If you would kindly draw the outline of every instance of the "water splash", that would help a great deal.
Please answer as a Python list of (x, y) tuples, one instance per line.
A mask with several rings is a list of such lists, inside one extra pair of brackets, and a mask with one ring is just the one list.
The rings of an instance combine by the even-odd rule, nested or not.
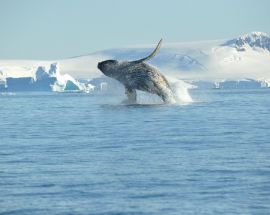
[[(193, 102), (193, 100), (189, 93), (189, 89), (196, 87), (183, 81), (175, 78), (166, 76), (167, 80), (168, 80), (173, 92), (173, 96), (170, 100), (168, 104), (174, 104), (185, 105)], [(164, 103), (160, 97), (154, 94), (146, 93), (148, 92), (137, 91), (137, 100), (136, 104), (149, 105), (164, 104)]]
[(179, 104), (186, 104), (194, 102), (190, 94), (189, 93), (189, 89), (195, 88), (196, 87), (183, 81), (172, 77), (166, 76), (168, 77), (166, 77), (169, 82), (170, 85), (173, 91), (176, 103)]
[[(123, 85), (115, 81), (113, 85), (109, 86), (110, 87), (106, 90), (98, 93), (102, 93), (110, 95), (111, 94), (115, 98), (116, 102), (120, 99), (121, 101), (120, 103), (124, 105), (133, 105), (137, 104), (146, 105), (163, 105), (164, 103), (160, 97), (154, 94), (137, 90), (137, 100), (135, 104), (129, 101), (128, 101)], [(196, 87), (192, 85), (183, 81), (170, 76), (165, 76), (168, 81), (170, 85), (173, 92), (172, 98), (170, 100), (168, 104), (185, 105), (193, 102), (193, 100), (189, 93), (189, 89)]]

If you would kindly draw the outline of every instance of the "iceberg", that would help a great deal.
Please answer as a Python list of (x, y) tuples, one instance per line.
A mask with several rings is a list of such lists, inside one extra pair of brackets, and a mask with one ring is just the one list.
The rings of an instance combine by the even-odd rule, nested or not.
[(1, 70), (0, 72), (0, 91), (6, 90), (7, 89), (6, 80), (3, 76), (3, 72)]
[[(5, 87), (4, 89), (10, 91), (47, 91), (51, 89), (50, 86), (52, 84), (56, 81), (55, 77), (50, 76), (46, 71), (46, 68), (44, 67), (39, 66), (34, 73), (34, 68), (30, 68), (29, 74), (33, 74), (32, 75), (24, 77), (19, 77), (15, 76), (15, 77), (7, 75), (2, 78), (2, 81), (3, 79), (5, 83)], [(16, 72), (16, 68), (13, 68), (15, 72), (14, 73)], [(2, 88), (1, 86), (0, 90), (3, 90), (3, 86)], [(26, 67), (25, 70), (27, 70)]]
[(225, 80), (206, 81), (201, 80), (197, 81), (192, 81), (190, 82), (194, 85), (199, 89), (250, 89), (269, 88), (270, 86), (270, 79), (243, 79), (235, 80), (231, 79), (227, 79)]
[(261, 83), (256, 80), (248, 79), (243, 79), (241, 80), (228, 80), (222, 81), (217, 84), (216, 88), (227, 89), (252, 89), (261, 88)]
[(58, 68), (58, 63), (51, 63), (48, 68), (48, 65), (30, 66), (29, 67), (25, 66), (18, 66), (2, 67), (4, 70), (4, 72), (0, 71), (0, 91), (45, 91), (68, 92), (89, 92), (94, 91), (95, 87), (89, 83), (82, 83), (78, 81), (68, 74), (61, 75), (61, 74)]
[(94, 90), (95, 88), (95, 86), (94, 86), (89, 83), (82, 83), (77, 80), (71, 76), (72, 75), (66, 74), (62, 75), (59, 71), (59, 70), (56, 64), (54, 64), (54, 69), (52, 75), (55, 76), (56, 80), (56, 81), (52, 86), (51, 84), (52, 91), (57, 92), (84, 92), (88, 93)]
[(0, 91), (6, 90), (7, 88), (6, 81), (4, 80), (0, 80)]
[(0, 67), (1, 70), (0, 75), (0, 91), (46, 91), (51, 90), (50, 85), (54, 83), (56, 81), (55, 77), (50, 76), (46, 70), (46, 66), (33, 66), (35, 65), (27, 66), (21, 66), (17, 65), (5, 66), (7, 65)]

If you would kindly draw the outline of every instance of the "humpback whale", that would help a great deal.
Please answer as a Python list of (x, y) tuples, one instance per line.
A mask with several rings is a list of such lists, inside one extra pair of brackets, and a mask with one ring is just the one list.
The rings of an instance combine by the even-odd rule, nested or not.
[(139, 90), (147, 92), (158, 95), (162, 99), (164, 103), (169, 103), (174, 101), (174, 96), (171, 88), (167, 80), (164, 75), (160, 73), (157, 69), (150, 65), (144, 62), (153, 58), (157, 54), (161, 46), (162, 38), (152, 53), (146, 57), (138, 60), (132, 61), (125, 61), (109, 60), (103, 61), (98, 63), (98, 69), (105, 75), (109, 77), (117, 80), (123, 84), (125, 88), (125, 93), (128, 98), (128, 102), (132, 103), (136, 103), (137, 97), (136, 90)]

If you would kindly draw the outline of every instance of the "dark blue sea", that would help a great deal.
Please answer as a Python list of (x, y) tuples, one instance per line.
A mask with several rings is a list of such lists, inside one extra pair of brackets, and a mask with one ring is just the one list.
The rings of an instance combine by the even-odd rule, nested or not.
[(122, 98), (115, 95), (68, 93), (0, 93), (0, 214), (36, 215), (53, 214), (133, 215), (226, 214), (270, 214), (270, 89), (255, 90), (193, 90), (191, 94), (194, 102), (182, 105), (177, 104), (171, 105), (150, 104), (138, 105), (125, 105), (121, 103)]

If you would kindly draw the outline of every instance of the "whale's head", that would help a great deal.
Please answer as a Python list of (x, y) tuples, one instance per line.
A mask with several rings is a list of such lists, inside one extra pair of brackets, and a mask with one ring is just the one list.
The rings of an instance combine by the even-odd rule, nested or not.
[(118, 65), (118, 61), (116, 60), (107, 60), (105, 61), (99, 62), (97, 66), (98, 69), (105, 75), (111, 77), (113, 77), (113, 74)]

